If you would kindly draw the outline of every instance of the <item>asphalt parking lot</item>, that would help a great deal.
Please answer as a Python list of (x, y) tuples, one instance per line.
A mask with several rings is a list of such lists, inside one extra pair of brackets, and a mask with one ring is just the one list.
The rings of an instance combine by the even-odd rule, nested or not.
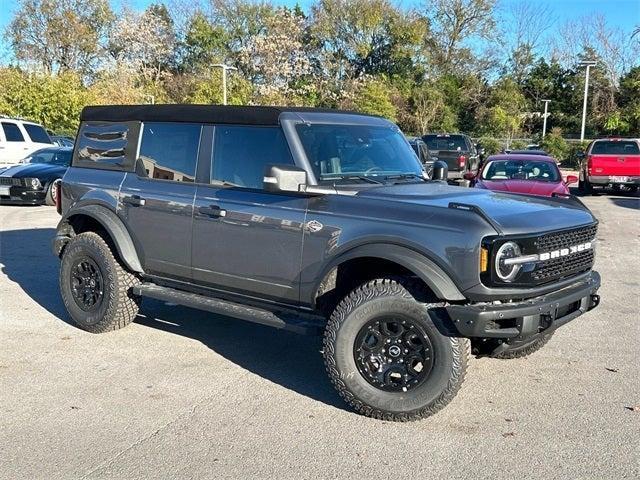
[(397, 424), (369, 419), (348, 411), (326, 378), (318, 340), (146, 299), (137, 321), (124, 330), (102, 335), (87, 334), (70, 324), (58, 292), (58, 262), (48, 246), (59, 217), (52, 207), (0, 207), (0, 479), (66, 478), (490, 478), (638, 478), (640, 462), (640, 314), (640, 197), (604, 195), (582, 198), (600, 220), (597, 265), (603, 280), (601, 307), (560, 329), (545, 349), (524, 360), (473, 359), (463, 388), (448, 408), (421, 423)]

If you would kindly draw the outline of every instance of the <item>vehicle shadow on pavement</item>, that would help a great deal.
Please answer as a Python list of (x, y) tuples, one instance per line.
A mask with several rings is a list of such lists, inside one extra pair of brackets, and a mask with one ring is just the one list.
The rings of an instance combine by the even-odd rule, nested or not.
[(0, 261), (2, 272), (12, 281), (18, 284), (28, 296), (52, 314), (66, 322), (71, 324), (59, 293), (58, 282), (58, 276), (59, 262), (52, 252), (50, 243), (55, 234), (55, 228), (43, 228), (41, 229), (29, 229), (0, 231)]
[[(325, 372), (321, 354), (322, 343), (320, 337), (307, 337), (276, 329), (180, 306), (175, 306), (144, 298), (140, 314), (134, 322), (148, 327), (197, 340), (228, 360), (264, 378), (315, 400), (346, 410), (345, 405), (333, 388)], [(56, 232), (53, 228), (0, 231), (0, 261), (2, 273), (20, 286), (27, 295), (54, 316), (75, 327), (67, 313), (59, 293), (58, 281), (59, 261), (52, 253), (50, 243)]]
[(637, 210), (640, 210), (640, 198), (618, 197), (613, 197), (609, 200), (617, 206), (625, 208), (629, 208)]
[(308, 397), (346, 411), (346, 406), (332, 386), (326, 374), (321, 354), (322, 342), (321, 337), (305, 336), (215, 314), (179, 306), (175, 306), (144, 298), (141, 313), (134, 322), (153, 328), (195, 339), (232, 362), (268, 380)]

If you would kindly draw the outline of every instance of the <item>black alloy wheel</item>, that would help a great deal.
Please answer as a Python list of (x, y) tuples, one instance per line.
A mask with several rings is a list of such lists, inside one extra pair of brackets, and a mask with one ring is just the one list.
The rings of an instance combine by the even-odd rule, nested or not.
[(390, 392), (406, 392), (422, 384), (429, 375), (433, 367), (433, 359), (434, 353), (432, 344), (425, 330), (411, 319), (396, 316), (392, 317), (380, 317), (372, 320), (362, 327), (358, 334), (354, 343), (354, 357), (359, 372), (370, 384), (382, 390)]
[(73, 264), (70, 278), (72, 295), (74, 300), (78, 307), (85, 311), (92, 311), (99, 307), (104, 297), (104, 283), (103, 276), (97, 264), (90, 257), (82, 257)]

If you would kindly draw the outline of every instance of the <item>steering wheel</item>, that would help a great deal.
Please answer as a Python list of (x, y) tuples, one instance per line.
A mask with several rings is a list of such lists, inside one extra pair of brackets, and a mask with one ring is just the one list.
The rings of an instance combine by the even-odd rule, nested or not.
[(366, 174), (376, 171), (382, 171), (381, 167), (375, 166), (366, 170), (365, 173)]

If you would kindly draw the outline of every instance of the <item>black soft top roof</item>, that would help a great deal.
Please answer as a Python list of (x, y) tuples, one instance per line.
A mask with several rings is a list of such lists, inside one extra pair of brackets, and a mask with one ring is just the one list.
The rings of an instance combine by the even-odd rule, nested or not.
[(160, 121), (252, 125), (278, 125), (279, 117), (283, 112), (316, 113), (341, 113), (357, 115), (365, 115), (355, 112), (325, 109), (294, 107), (253, 106), (198, 105), (189, 104), (160, 104), (156, 105), (125, 105), (91, 106), (84, 107), (81, 113), (81, 121), (112, 121), (116, 122), (129, 121)]

